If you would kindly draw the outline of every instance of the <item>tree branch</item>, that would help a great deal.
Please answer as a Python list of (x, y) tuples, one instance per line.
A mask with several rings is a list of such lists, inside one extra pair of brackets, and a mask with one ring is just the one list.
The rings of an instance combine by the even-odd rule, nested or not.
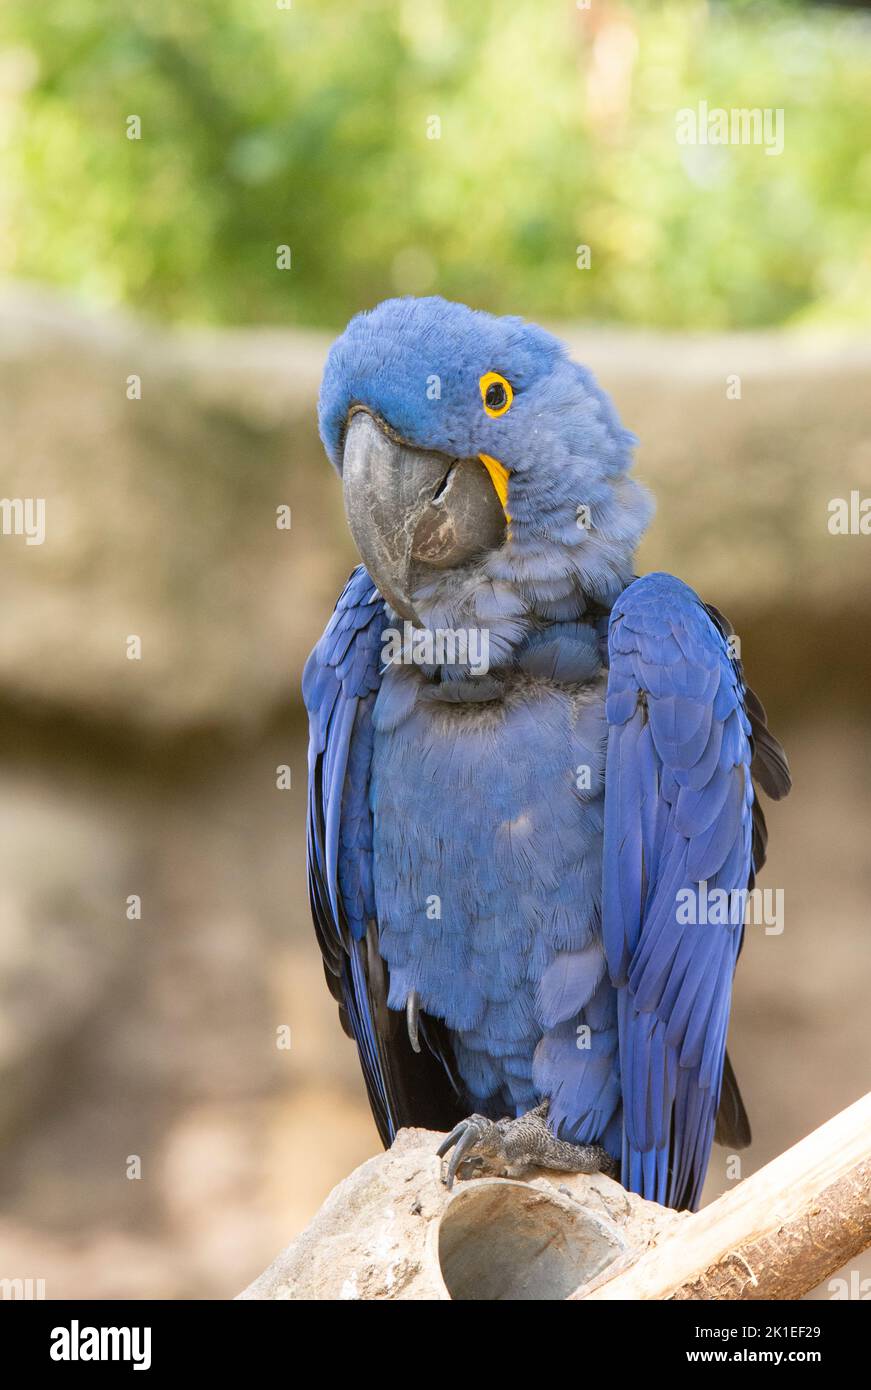
[(628, 1268), (607, 1271), (569, 1296), (574, 1300), (763, 1299), (796, 1299), (871, 1245), (871, 1092), (670, 1233)]

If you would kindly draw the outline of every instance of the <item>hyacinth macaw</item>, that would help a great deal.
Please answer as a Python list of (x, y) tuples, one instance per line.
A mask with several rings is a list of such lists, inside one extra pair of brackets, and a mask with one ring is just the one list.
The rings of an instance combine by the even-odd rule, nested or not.
[(687, 891), (747, 890), (764, 859), (767, 831), (752, 779), (776, 799), (790, 788), (786, 761), (727, 641), (732, 629), (682, 581), (662, 572), (635, 578), (632, 557), (653, 508), (629, 473), (634, 443), (605, 393), (552, 335), (515, 317), (499, 318), (433, 297), (392, 299), (354, 318), (329, 352), (319, 399), (320, 431), (328, 456), (341, 476), (348, 522), (363, 563), (353, 572), (305, 669), (303, 689), (310, 722), (308, 863), (313, 916), (330, 988), (359, 1054), (375, 1119), (385, 1145), (405, 1124), (446, 1129), (447, 1184), (486, 1161), (508, 1169), (531, 1162), (563, 1171), (614, 1171), (629, 1190), (677, 1208), (697, 1205), (714, 1136), (732, 1147), (750, 1142), (747, 1118), (725, 1050), (732, 980), (744, 930), (740, 920), (696, 925), (686, 919)]

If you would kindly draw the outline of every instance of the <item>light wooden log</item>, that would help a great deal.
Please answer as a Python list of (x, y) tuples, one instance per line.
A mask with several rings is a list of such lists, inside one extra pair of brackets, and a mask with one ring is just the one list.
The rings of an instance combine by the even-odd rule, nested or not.
[(797, 1299), (871, 1245), (871, 1092), (697, 1214), (680, 1223), (679, 1228), (629, 1266), (579, 1288), (569, 1298), (586, 1301), (695, 1299), (712, 1300)]

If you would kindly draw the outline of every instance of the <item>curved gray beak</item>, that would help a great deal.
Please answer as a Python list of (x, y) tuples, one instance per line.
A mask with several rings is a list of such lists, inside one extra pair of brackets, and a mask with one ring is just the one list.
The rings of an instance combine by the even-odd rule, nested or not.
[(346, 432), (343, 454), (343, 493), (349, 528), (366, 569), (389, 605), (401, 616), (423, 627), (412, 600), (416, 586), (432, 572), (456, 567), (502, 543), (506, 529), (506, 517), (487, 472), (478, 459), (456, 459), (440, 453), (422, 451), (393, 439), (369, 412), (359, 410), (352, 415)]

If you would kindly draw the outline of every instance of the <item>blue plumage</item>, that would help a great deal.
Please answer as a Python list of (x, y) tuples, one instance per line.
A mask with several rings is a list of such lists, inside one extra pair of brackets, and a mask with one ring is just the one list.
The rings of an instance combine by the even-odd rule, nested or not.
[[(633, 583), (614, 605), (610, 625), (611, 674), (607, 710), (609, 722), (603, 900), (603, 934), (611, 975), (619, 997), (621, 1080), (624, 1098), (623, 1180), (645, 1194), (673, 1205), (696, 1205), (707, 1165), (686, 1160), (686, 1152), (709, 1152), (719, 1103), (732, 977), (741, 939), (739, 926), (692, 923), (681, 924), (676, 909), (679, 894), (706, 879), (712, 889), (745, 887), (751, 872), (753, 786), (750, 775), (752, 751), (740, 672), (730, 658), (722, 635), (692, 590), (671, 576), (655, 573)], [(672, 1127), (672, 1113), (677, 1103), (687, 1107), (684, 1128)]]
[[(417, 631), (484, 629), (489, 643), (489, 670), (475, 673), (466, 659), (384, 663), (383, 638), (400, 623), (362, 567), (354, 572), (304, 674), (304, 695), (311, 722), (309, 859), (313, 910), (329, 981), (358, 1046), (375, 1114), (386, 1142), (401, 1123), (450, 1125), (469, 1110), (494, 1118), (523, 1114), (547, 1098), (552, 1133), (580, 1144), (599, 1143), (621, 1163), (624, 1184), (648, 1197), (678, 1206), (698, 1203), (720, 1103), (732, 977), (741, 941), (741, 924), (684, 924), (677, 907), (700, 887), (746, 888), (764, 850), (764, 825), (750, 776), (756, 734), (765, 753), (765, 784), (777, 796), (789, 787), (784, 760), (727, 649), (725, 622), (680, 581), (663, 573), (633, 578), (633, 552), (651, 511), (647, 497), (628, 475), (632, 443), (606, 396), (550, 335), (535, 327), (431, 299), (390, 301), (353, 321), (328, 358), (320, 400), (321, 429), (328, 454), (342, 473), (349, 422), (361, 408), (400, 446), (444, 456), (445, 478), (427, 505), (436, 508), (455, 467), (480, 469), (479, 456), (497, 459), (507, 478), (505, 540), (454, 565), (408, 568)], [(487, 373), (500, 373), (514, 391), (509, 411), (494, 419), (481, 407)]]

